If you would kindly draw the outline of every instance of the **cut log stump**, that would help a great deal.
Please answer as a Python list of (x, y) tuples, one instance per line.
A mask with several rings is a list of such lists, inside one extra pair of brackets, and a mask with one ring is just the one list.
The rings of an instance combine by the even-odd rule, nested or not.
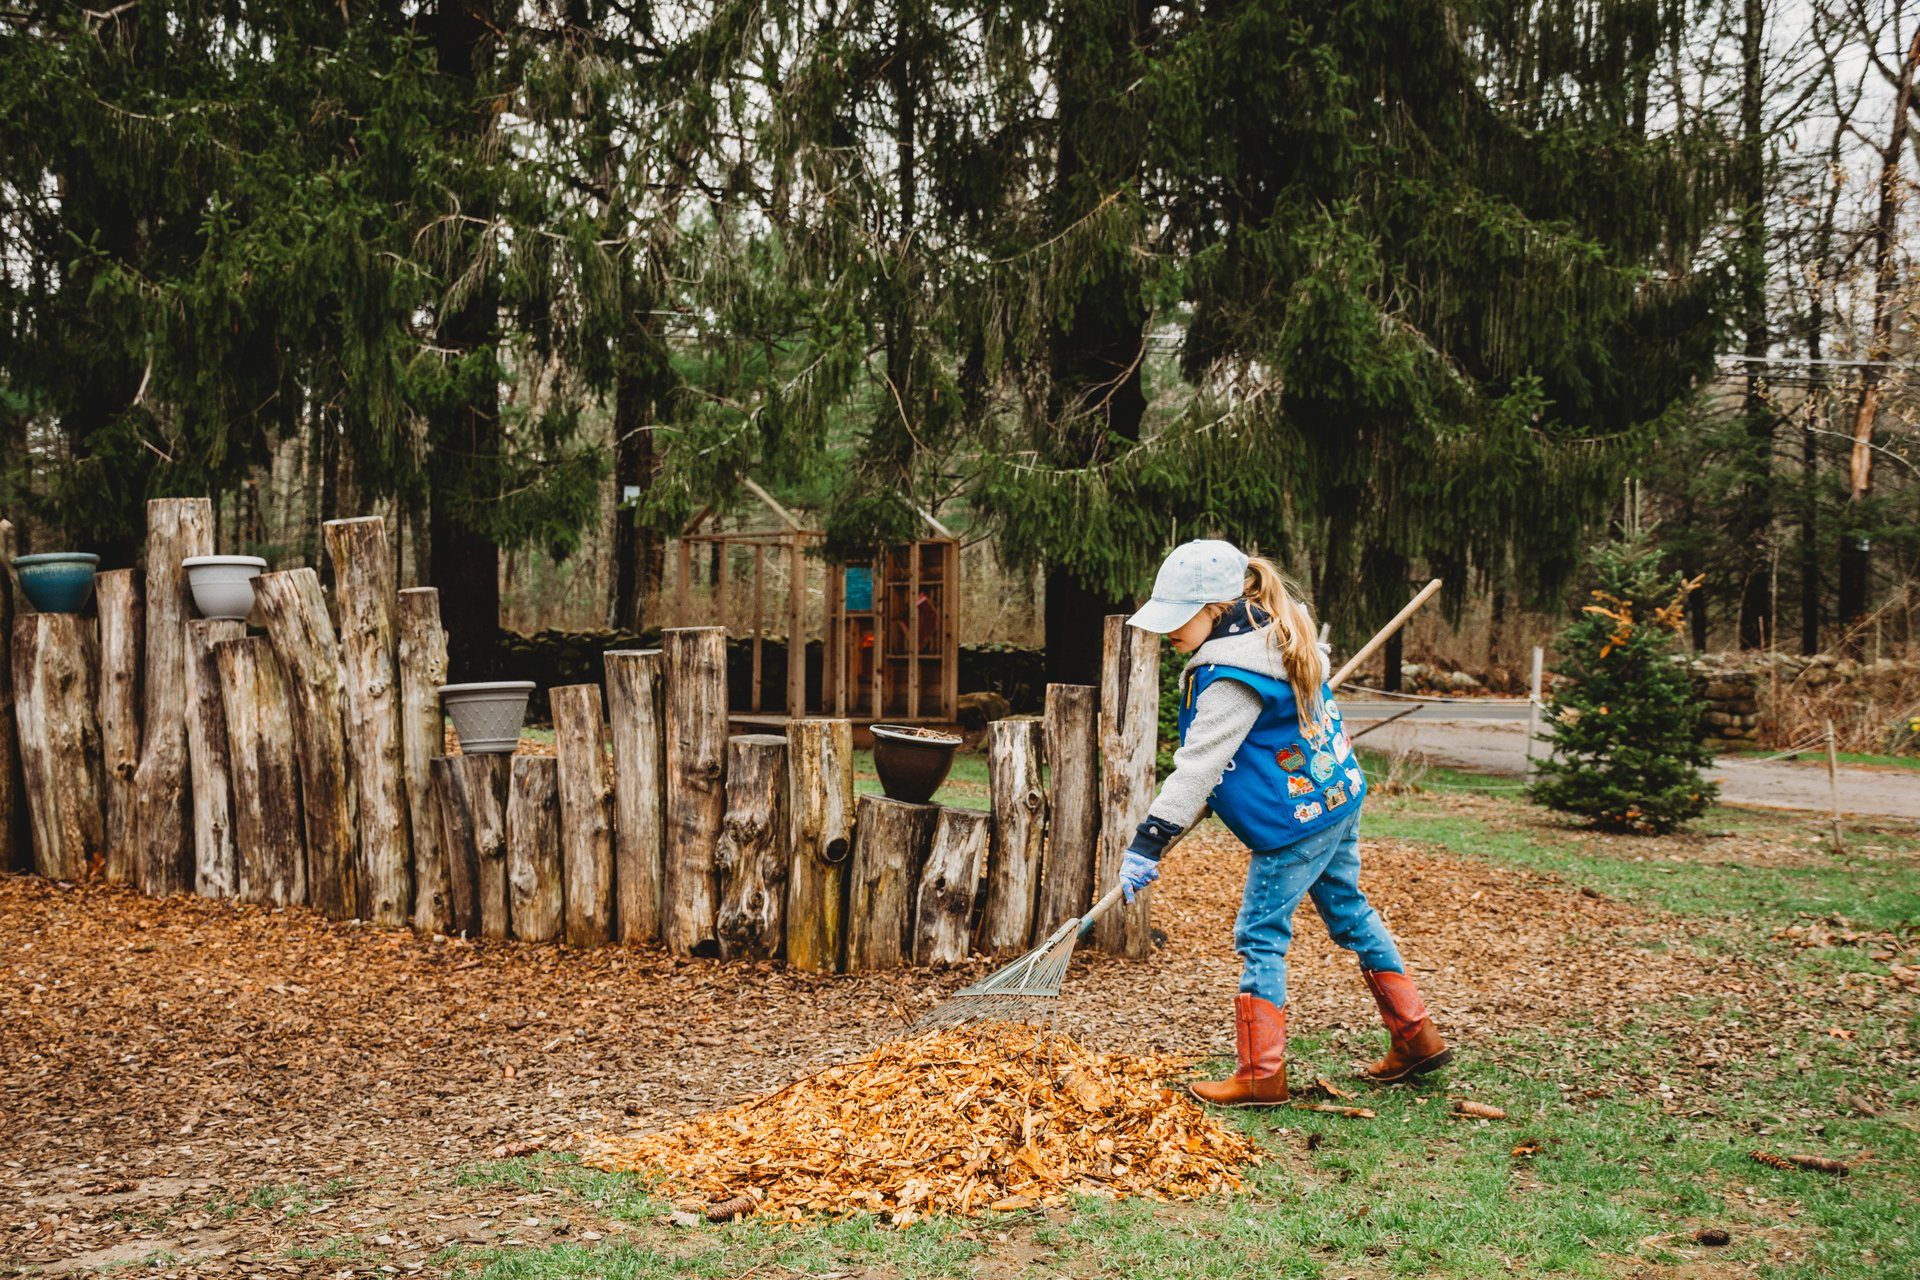
[(726, 770), (727, 803), (718, 853), (720, 893), (715, 924), (721, 959), (767, 960), (776, 957), (782, 944), (791, 852), (788, 807), (788, 740), (778, 735), (736, 735), (729, 740)]
[(661, 635), (666, 684), (665, 747), (666, 790), (662, 890), (662, 937), (669, 951), (679, 956), (716, 955), (717, 880), (715, 854), (725, 810), (724, 755), (728, 733), (724, 627), (670, 628)]
[(865, 794), (858, 796), (854, 846), (849, 874), (847, 970), (850, 974), (903, 967), (911, 956), (910, 926), (920, 869), (926, 860), (940, 805), (903, 803), (880, 795)]
[(506, 867), (506, 820), (510, 757), (501, 753), (435, 758), (431, 765), (441, 811), (443, 844), (449, 863), (449, 901), (453, 932), (468, 936), (507, 937), (510, 919)]
[(185, 623), (192, 615), (188, 578), (181, 561), (189, 557), (213, 554), (212, 509), (206, 498), (174, 498), (149, 500), (145, 605), (145, 647), (141, 759), (135, 775), (135, 882), (142, 892), (155, 896), (188, 892), (194, 885), (194, 854), (190, 822)]
[(135, 879), (134, 782), (140, 759), (142, 695), (141, 674), (144, 627), (144, 608), (140, 572), (130, 569), (99, 572), (95, 580), (100, 646), (99, 720), (103, 745), (106, 798), (106, 878), (115, 883), (130, 883)]
[(76, 881), (105, 876), (106, 836), (101, 740), (97, 722), (96, 656), (93, 620), (76, 615), (40, 613), (17, 616), (12, 633), (12, 673), (16, 699), (14, 707), (35, 874), (51, 879)]
[[(1096, 885), (1109, 886), (1118, 880), (1122, 858), (1136, 825), (1144, 819), (1154, 794), (1159, 698), (1159, 636), (1126, 625), (1126, 615), (1109, 615), (1105, 620), (1100, 717), (1100, 746), (1103, 800)], [(1151, 885), (1137, 894), (1134, 901), (1111, 910), (1097, 923), (1093, 939), (1100, 948), (1141, 959), (1151, 953), (1150, 917)]]
[(852, 850), (854, 804), (851, 723), (843, 719), (794, 720), (788, 724), (788, 759), (791, 856), (785, 922), (785, 950), (788, 966), (809, 972), (836, 972), (844, 967), (848, 865)]
[(238, 894), (238, 869), (232, 803), (230, 748), (216, 648), (219, 643), (245, 636), (245, 624), (239, 620), (188, 620), (186, 648), (187, 722), (195, 853), (194, 892), (201, 897), (230, 898)]
[(561, 850), (564, 873), (564, 937), (568, 946), (584, 948), (604, 945), (613, 939), (615, 899), (612, 818), (612, 785), (600, 686), (591, 684), (556, 687), (549, 692), (555, 735), (561, 826)]
[(1035, 719), (1004, 719), (990, 723), (988, 759), (994, 830), (986, 870), (986, 894), (978, 930), (978, 946), (983, 953), (1000, 957), (1027, 951), (1032, 937), (1046, 827), (1045, 786), (1041, 772), (1042, 725)]
[(605, 682), (613, 752), (615, 843), (616, 922), (620, 941), (631, 943), (656, 941), (661, 933), (662, 868), (665, 828), (664, 658), (660, 650), (623, 650), (604, 653)]
[(1048, 821), (1035, 930), (1037, 936), (1044, 936), (1066, 920), (1084, 914), (1092, 904), (1099, 829), (1098, 689), (1092, 685), (1048, 684), (1045, 699), (1044, 730), (1048, 786)]
[(993, 821), (989, 812), (956, 807), (940, 806), (927, 859), (920, 874), (914, 914), (912, 958), (915, 965), (943, 965), (959, 963), (967, 958), (979, 868), (987, 857)]
[(507, 856), (511, 922), (514, 937), (531, 942), (551, 942), (561, 937), (564, 921), (564, 878), (561, 852), (558, 762), (554, 757), (514, 756), (512, 760), (507, 818)]
[(446, 634), (441, 625), (437, 588), (405, 588), (398, 593), (398, 665), (400, 685), (400, 741), (412, 866), (414, 928), (425, 934), (445, 933), (450, 925), (446, 856), (440, 845), (442, 827), (430, 761), (444, 751), (444, 719), (438, 688), (446, 682), (448, 663)]
[(220, 640), (214, 646), (219, 673), (232, 783), (238, 897), (247, 902), (279, 906), (302, 904), (308, 900), (307, 867), (293, 712), (277, 656), (265, 636)]

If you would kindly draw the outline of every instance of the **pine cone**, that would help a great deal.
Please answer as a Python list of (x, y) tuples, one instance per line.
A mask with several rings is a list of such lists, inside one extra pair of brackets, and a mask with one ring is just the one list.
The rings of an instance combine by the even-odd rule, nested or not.
[(1793, 1162), (1782, 1156), (1771, 1153), (1756, 1150), (1749, 1153), (1749, 1158), (1755, 1162), (1785, 1171), (1792, 1171), (1795, 1167)]
[(758, 1202), (750, 1195), (743, 1194), (709, 1205), (705, 1212), (706, 1219), (711, 1222), (724, 1222), (749, 1215), (757, 1210)]

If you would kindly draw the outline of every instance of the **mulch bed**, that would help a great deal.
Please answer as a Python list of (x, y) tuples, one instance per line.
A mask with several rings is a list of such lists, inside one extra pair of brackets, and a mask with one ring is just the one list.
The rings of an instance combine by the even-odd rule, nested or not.
[[(564, 1144), (573, 1132), (664, 1127), (675, 1118), (726, 1106), (898, 1036), (912, 1015), (986, 970), (980, 962), (949, 971), (817, 978), (776, 967), (675, 960), (653, 949), (571, 952), (547, 946), (439, 939), (225, 902), (145, 899), (122, 889), (0, 876), (0, 940), (10, 977), (0, 994), (0, 1051), (8, 1065), (8, 1102), (0, 1116), (0, 1262), (92, 1265), (170, 1250), (200, 1275), (423, 1268), (440, 1245), (595, 1238), (619, 1225), (595, 1222), (563, 1195), (456, 1185), (450, 1172), (498, 1151)], [(1683, 1068), (1763, 1054), (1785, 1005), (1802, 1021), (1838, 1020), (1878, 990), (1853, 987), (1787, 993), (1781, 968), (1699, 956), (1677, 929), (1569, 884), (1375, 841), (1366, 846), (1367, 883), (1449, 1033), (1467, 1055), (1506, 1032), (1579, 1020), (1605, 1036), (1644, 1022), (1646, 1006), (1707, 994), (1774, 1011), (1768, 1018), (1674, 1025), (1682, 1069), (1619, 1084), (1656, 1092), (1674, 1109), (1711, 1105), (1710, 1079), (1694, 1085)], [(1229, 1004), (1238, 976), (1229, 933), (1247, 856), (1230, 837), (1207, 828), (1170, 854), (1154, 911), (1167, 942), (1150, 960), (1076, 959), (1058, 1025), (1093, 1050), (1139, 1053), (1230, 1053)], [(1325, 1033), (1354, 1062), (1383, 1042), (1355, 967), (1303, 908), (1291, 966), (1291, 1026)], [(364, 1252), (331, 1268), (285, 1252), (345, 1237)], [(308, 1213), (246, 1202), (260, 1188), (299, 1185)], [(1345, 1074), (1344, 1062), (1299, 1063), (1298, 1076)]]

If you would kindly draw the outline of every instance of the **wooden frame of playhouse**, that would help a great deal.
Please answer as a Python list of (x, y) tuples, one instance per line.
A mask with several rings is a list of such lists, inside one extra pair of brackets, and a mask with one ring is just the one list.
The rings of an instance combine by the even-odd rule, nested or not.
[[(870, 561), (822, 565), (822, 672), (818, 698), (808, 698), (805, 664), (811, 584), (808, 549), (824, 541), (822, 532), (810, 529), (750, 477), (741, 483), (779, 523), (774, 529), (724, 531), (708, 527), (717, 514), (710, 507), (699, 512), (676, 540), (670, 596), (674, 626), (685, 627), (699, 621), (727, 626), (735, 549), (751, 549), (750, 588), (751, 679), (746, 704), (732, 708), (735, 723), (774, 725), (812, 713), (903, 723), (952, 723), (958, 715), (959, 542), (947, 529), (929, 517), (928, 524), (938, 536), (886, 549)], [(764, 680), (764, 642), (769, 619), (784, 619), (789, 639), (783, 715), (769, 713)], [(700, 611), (693, 599), (697, 549), (707, 550), (719, 572), (709, 571), (709, 608)], [(787, 591), (779, 609), (768, 608), (768, 556), (787, 561)], [(865, 575), (867, 589), (848, 592)]]
[[(858, 971), (1020, 952), (1090, 903), (1095, 885), (1109, 883), (1152, 794), (1159, 641), (1108, 617), (1102, 686), (1049, 685), (1044, 718), (1006, 718), (988, 726), (991, 799), (986, 810), (904, 802), (853, 792), (852, 725), (844, 717), (790, 719), (783, 734), (729, 734), (723, 628), (668, 628), (660, 649), (607, 651), (604, 682), (550, 689), (555, 755), (447, 755), (438, 686), (448, 679), (436, 589), (395, 587), (393, 556), (381, 518), (328, 521), (322, 527), (337, 586), (331, 606), (312, 567), (263, 574), (256, 581), (255, 632), (246, 623), (193, 618), (183, 559), (214, 552), (210, 504), (203, 498), (149, 501), (146, 567), (100, 573), (97, 615), (12, 613), (12, 592), (0, 584), (0, 780), (11, 779), (17, 741), (25, 791), (0, 785), (0, 855), (15, 866), (15, 809), (25, 809), (34, 870), (50, 879), (124, 881), (149, 894), (197, 893), (441, 933), (585, 946), (662, 943), (674, 954), (784, 960), (801, 969)], [(1149, 951), (1148, 893), (1100, 923), (1099, 945), (1140, 956)]]

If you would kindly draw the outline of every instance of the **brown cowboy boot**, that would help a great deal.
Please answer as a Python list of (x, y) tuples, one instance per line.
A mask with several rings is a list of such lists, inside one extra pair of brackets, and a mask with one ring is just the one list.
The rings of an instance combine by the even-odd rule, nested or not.
[(1204, 1102), (1229, 1107), (1274, 1106), (1288, 1102), (1285, 1045), (1285, 1009), (1259, 997), (1243, 993), (1235, 997), (1237, 1070), (1225, 1080), (1195, 1082), (1189, 1086), (1194, 1096)]
[(1366, 1070), (1367, 1077), (1380, 1082), (1394, 1082), (1422, 1075), (1445, 1066), (1453, 1056), (1435, 1027), (1417, 989), (1407, 975), (1386, 971), (1372, 971), (1362, 968), (1363, 976), (1375, 999), (1390, 1036), (1390, 1046), (1387, 1055)]

